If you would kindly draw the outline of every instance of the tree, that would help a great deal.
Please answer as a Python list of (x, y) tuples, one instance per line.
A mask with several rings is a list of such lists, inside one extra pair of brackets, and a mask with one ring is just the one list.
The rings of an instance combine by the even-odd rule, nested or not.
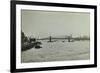
[(24, 32), (21, 31), (21, 40), (22, 44), (28, 41), (28, 39), (25, 35)]

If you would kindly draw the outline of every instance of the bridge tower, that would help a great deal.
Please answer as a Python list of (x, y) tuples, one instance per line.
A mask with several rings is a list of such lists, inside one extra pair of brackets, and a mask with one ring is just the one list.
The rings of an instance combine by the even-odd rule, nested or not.
[(50, 43), (52, 39), (52, 38), (50, 35), (49, 40)]
[(72, 37), (72, 33), (69, 37), (68, 35), (68, 42), (71, 42)]

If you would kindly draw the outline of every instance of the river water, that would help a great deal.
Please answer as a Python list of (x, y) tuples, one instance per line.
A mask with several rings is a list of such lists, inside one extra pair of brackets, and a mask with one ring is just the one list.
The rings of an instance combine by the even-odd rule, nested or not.
[(60, 41), (54, 42), (41, 41), (42, 43), (42, 48), (38, 49), (33, 48), (26, 51), (22, 51), (21, 54), (21, 61), (22, 63), (35, 62), (41, 62), (56, 61), (60, 61), (75, 60), (86, 60), (90, 59), (90, 41), (82, 41), (68, 42), (64, 42)]

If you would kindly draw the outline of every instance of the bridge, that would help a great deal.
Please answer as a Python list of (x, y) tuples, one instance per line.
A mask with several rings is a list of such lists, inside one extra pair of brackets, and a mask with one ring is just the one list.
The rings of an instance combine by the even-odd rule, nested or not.
[(50, 36), (45, 38), (36, 39), (39, 40), (48, 40), (48, 42), (53, 42), (55, 40), (68, 40), (68, 42), (71, 42), (74, 38), (73, 39), (72, 35), (68, 36), (62, 37), (54, 37)]

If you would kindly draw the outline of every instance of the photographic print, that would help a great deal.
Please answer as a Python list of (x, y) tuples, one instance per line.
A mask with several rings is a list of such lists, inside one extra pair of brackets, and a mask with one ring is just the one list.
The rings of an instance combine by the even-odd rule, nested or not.
[(96, 6), (80, 5), (68, 4), (52, 3), (38, 2), (18, 1), (12, 1), (12, 11), (11, 9), (12, 14), (11, 18), (12, 32), (12, 39), (16, 39), (16, 41), (12, 41), (11, 44), (12, 45), (11, 52), (13, 56), (11, 58), (11, 62), (15, 63), (14, 64), (13, 66), (11, 63), (11, 71), (15, 70), (16, 72), (27, 71), (33, 71), (50, 70), (76, 68), (96, 67), (96, 48), (97, 50), (96, 43)]
[(24, 62), (28, 63), (29, 62), (41, 62), (52, 61), (56, 61), (79, 60), (86, 60), (90, 59), (90, 14), (85, 12), (73, 12), (53, 11), (38, 11), (32, 10), (21, 10), (21, 26), (22, 24), (21, 33), (21, 42), (22, 40), (21, 47), (21, 59), (22, 63)]

